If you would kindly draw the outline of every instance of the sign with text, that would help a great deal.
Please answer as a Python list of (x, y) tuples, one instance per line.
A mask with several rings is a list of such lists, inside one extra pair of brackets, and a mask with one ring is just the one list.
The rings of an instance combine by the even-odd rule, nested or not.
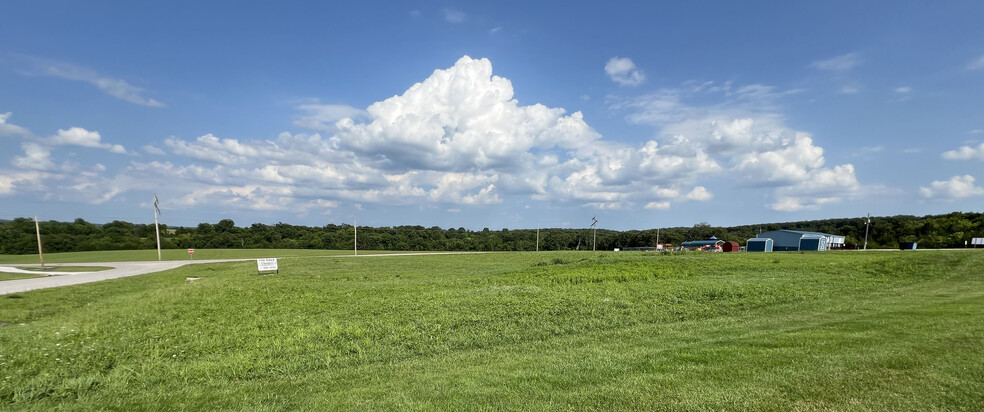
[(277, 258), (262, 258), (257, 260), (258, 272), (269, 271), (274, 271), (279, 273)]
[(193, 255), (195, 252), (195, 250), (193, 249), (188, 249), (188, 253), (189, 255)]

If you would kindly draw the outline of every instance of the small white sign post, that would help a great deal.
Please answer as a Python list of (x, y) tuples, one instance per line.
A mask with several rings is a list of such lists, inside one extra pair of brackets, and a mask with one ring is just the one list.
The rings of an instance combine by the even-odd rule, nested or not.
[(262, 258), (257, 260), (258, 274), (259, 274), (265, 271), (273, 271), (279, 274), (277, 258)]
[(188, 249), (188, 253), (191, 261), (192, 259), (193, 261), (193, 256), (195, 252), (195, 250), (190, 248)]

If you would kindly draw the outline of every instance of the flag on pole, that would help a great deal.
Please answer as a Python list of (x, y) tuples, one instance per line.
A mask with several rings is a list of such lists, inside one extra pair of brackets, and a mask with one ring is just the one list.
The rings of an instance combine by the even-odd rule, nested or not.
[(157, 197), (155, 193), (154, 196), (154, 204), (155, 210), (158, 215), (160, 215), (159, 202), (158, 198)]

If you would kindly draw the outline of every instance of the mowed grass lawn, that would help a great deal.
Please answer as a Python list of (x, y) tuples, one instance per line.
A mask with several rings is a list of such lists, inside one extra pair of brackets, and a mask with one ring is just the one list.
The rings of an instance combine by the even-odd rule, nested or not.
[(0, 297), (0, 363), (0, 406), (10, 409), (57, 410), (823, 410), (984, 410), (984, 253), (972, 251), (922, 251), (658, 255), (650, 253), (573, 252), (393, 257), (290, 257), (280, 260), (281, 274), (258, 276), (254, 262), (197, 265), (160, 273)]
[(26, 279), (43, 277), (44, 275), (39, 274), (19, 273), (14, 273), (0, 272), (0, 281), (9, 280)]
[[(298, 257), (307, 256), (312, 257), (342, 255), (352, 255), (353, 251), (297, 249), (196, 249), (193, 258), (197, 260), (254, 258), (259, 257)], [(77, 263), (100, 262), (151, 261), (158, 260), (157, 250), (123, 250), (121, 251), (104, 251), (49, 253), (44, 254), (45, 263)], [(0, 264), (6, 265), (15, 264), (40, 264), (40, 259), (37, 254), (31, 255), (0, 255)], [(187, 249), (163, 249), (161, 255), (161, 260), (189, 260), (192, 256), (187, 253)], [(359, 255), (394, 253), (379, 251), (359, 251)]]

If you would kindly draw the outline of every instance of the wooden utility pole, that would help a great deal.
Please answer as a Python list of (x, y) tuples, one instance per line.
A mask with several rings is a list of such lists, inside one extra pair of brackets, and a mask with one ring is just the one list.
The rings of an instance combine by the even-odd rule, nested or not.
[(357, 239), (357, 220), (354, 220), (354, 253), (357, 257), (358, 254)]
[(538, 253), (539, 249), (539, 236), (540, 228), (538, 224), (536, 235), (536, 250)]
[(38, 218), (39, 217), (35, 216), (36, 232), (37, 236), (37, 240), (39, 255), (40, 263), (42, 268), (44, 268), (43, 254), (42, 247), (40, 231), (39, 227)]

